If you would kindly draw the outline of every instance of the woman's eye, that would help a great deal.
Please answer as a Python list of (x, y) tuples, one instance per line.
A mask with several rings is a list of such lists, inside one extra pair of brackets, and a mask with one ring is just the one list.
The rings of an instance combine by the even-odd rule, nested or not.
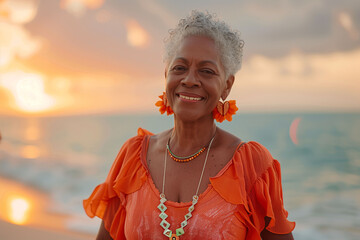
[(201, 69), (200, 72), (211, 75), (214, 75), (215, 73), (216, 72), (210, 69)]
[(187, 69), (183, 66), (179, 65), (175, 66), (172, 68), (172, 71), (177, 72), (182, 72), (186, 70)]

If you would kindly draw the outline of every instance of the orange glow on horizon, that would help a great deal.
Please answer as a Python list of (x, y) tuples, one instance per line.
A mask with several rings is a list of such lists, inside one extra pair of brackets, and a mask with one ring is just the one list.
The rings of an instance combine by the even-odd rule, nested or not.
[(43, 77), (41, 75), (33, 73), (27, 73), (20, 71), (16, 71), (18, 72), (13, 72), (4, 74), (0, 79), (0, 87), (1, 85), (5, 88), (12, 94), (15, 100), (15, 103), (19, 109), (24, 112), (33, 113), (40, 112), (51, 109), (54, 106), (55, 102), (54, 98), (45, 92), (44, 81)]
[(9, 221), (15, 224), (21, 225), (26, 223), (28, 219), (28, 214), (32, 204), (29, 200), (23, 197), (14, 197), (10, 198), (8, 203), (9, 211), (8, 215)]
[(35, 159), (39, 157), (40, 155), (40, 150), (38, 146), (34, 145), (26, 145), (21, 149), (20, 154), (23, 157), (29, 159)]
[(29, 118), (27, 122), (27, 126), (25, 128), (23, 132), (24, 132), (23, 138), (29, 143), (36, 143), (42, 137), (43, 133), (43, 128), (41, 128), (39, 124), (40, 124), (37, 118)]
[(37, 126), (28, 126), (25, 130), (25, 139), (28, 141), (35, 141), (39, 139), (41, 134), (40, 132), (40, 128)]
[(47, 209), (52, 202), (48, 194), (35, 189), (28, 185), (24, 185), (18, 182), (12, 181), (4, 178), (0, 178), (0, 218), (1, 220), (15, 224), (28, 225), (63, 230), (63, 226), (65, 226), (65, 221), (68, 217), (61, 215), (49, 213)]

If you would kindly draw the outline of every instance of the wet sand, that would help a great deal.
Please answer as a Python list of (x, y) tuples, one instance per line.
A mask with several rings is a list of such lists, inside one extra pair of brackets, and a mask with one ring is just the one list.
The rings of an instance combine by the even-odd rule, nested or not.
[[(95, 239), (95, 235), (88, 234), (71, 231), (66, 228), (66, 223), (70, 217), (66, 215), (57, 213), (51, 210), (51, 201), (48, 195), (43, 192), (12, 180), (0, 177), (0, 240), (17, 240), (21, 239), (32, 240), (55, 240), (59, 239), (76, 240), (86, 240)], [(29, 206), (22, 223), (14, 224), (16, 222), (12, 216), (12, 199), (20, 198), (26, 200)]]
[(91, 240), (95, 239), (95, 236), (82, 234), (68, 231), (53, 230), (49, 229), (34, 227), (17, 225), (2, 221), (0, 221), (0, 240), (17, 240), (21, 239), (32, 240), (85, 240)]

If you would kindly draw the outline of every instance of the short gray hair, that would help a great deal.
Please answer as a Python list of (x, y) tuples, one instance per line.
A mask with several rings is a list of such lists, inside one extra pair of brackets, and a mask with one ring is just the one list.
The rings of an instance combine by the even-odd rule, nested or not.
[(176, 53), (179, 44), (185, 37), (192, 36), (205, 36), (212, 39), (218, 47), (221, 55), (221, 60), (224, 67), (226, 76), (233, 75), (241, 68), (242, 55), (244, 42), (240, 37), (240, 32), (233, 30), (223, 21), (217, 19), (215, 15), (207, 12), (205, 13), (195, 10), (194, 9), (187, 18), (180, 20), (176, 28), (169, 30), (169, 36), (164, 40), (165, 46), (165, 52), (163, 60), (168, 65)]

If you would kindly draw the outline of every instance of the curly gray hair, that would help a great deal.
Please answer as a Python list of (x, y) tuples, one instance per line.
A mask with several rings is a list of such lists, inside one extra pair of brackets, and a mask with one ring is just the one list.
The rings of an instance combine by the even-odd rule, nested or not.
[(226, 76), (233, 75), (241, 68), (242, 55), (244, 42), (240, 37), (240, 33), (231, 29), (224, 21), (217, 19), (215, 15), (207, 12), (205, 13), (195, 10), (194, 9), (187, 18), (181, 19), (175, 29), (170, 29), (168, 38), (164, 39), (165, 47), (165, 52), (163, 60), (168, 65), (176, 53), (177, 48), (180, 41), (189, 36), (206, 36), (214, 40), (220, 51), (222, 63), (225, 69)]

